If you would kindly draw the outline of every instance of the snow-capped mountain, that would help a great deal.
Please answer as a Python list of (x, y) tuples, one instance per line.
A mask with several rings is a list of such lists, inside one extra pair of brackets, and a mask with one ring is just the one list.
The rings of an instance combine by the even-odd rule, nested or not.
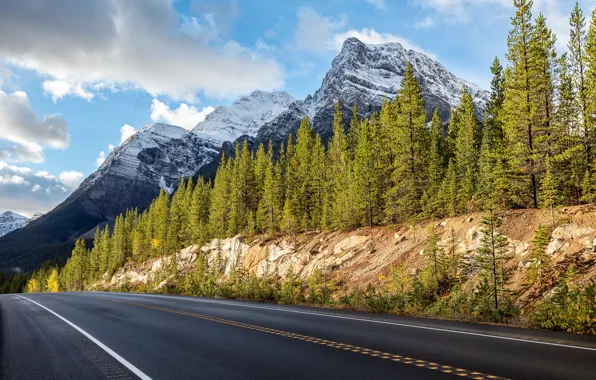
[(450, 108), (458, 105), (461, 91), (464, 85), (470, 90), (479, 114), (486, 104), (489, 94), (478, 86), (455, 76), (438, 62), (421, 53), (405, 49), (400, 43), (391, 43), (375, 45), (366, 44), (355, 38), (349, 38), (344, 42), (341, 52), (334, 60), (319, 89), (312, 95), (303, 100), (292, 103), (288, 108), (273, 120), (262, 127), (256, 138), (261, 141), (284, 139), (288, 134), (296, 131), (303, 116), (308, 115), (316, 132), (327, 138), (330, 134), (334, 104), (339, 98), (346, 121), (351, 118), (353, 105), (357, 104), (359, 116), (368, 116), (379, 109), (385, 99), (394, 99), (401, 83), (408, 61), (412, 64), (417, 78), (421, 85), (429, 116), (438, 108), (443, 122), (449, 121)]
[(45, 214), (41, 213), (35, 213), (32, 217), (28, 219), (24, 225), (21, 227), (25, 227), (29, 225), (39, 219)]
[(6, 211), (0, 215), (0, 236), (3, 236), (11, 232), (21, 228), (28, 222), (28, 218), (19, 214), (15, 213), (11, 211)]
[(242, 135), (255, 136), (260, 128), (266, 123), (271, 121), (281, 113), (287, 109), (290, 104), (297, 100), (286, 92), (267, 92), (256, 90), (249, 95), (241, 98), (229, 106), (219, 106), (192, 130), (201, 137), (212, 141), (220, 146), (224, 141), (233, 141)]
[[(7, 236), (0, 241), (0, 269), (15, 266), (25, 267), (33, 262), (40, 263), (55, 256), (57, 251), (66, 253), (70, 252), (72, 241), (103, 223), (111, 221), (128, 209), (137, 208), (143, 211), (159, 193), (160, 187), (173, 191), (182, 176), (187, 177), (194, 175), (200, 167), (212, 161), (219, 151), (219, 147), (191, 132), (179, 127), (163, 124), (153, 124), (145, 127), (132, 136), (110, 154), (100, 168), (83, 182), (78, 189), (61, 204), (37, 221), (22, 229), (18, 233)], [(22, 247), (32, 246), (28, 250)]]
[(297, 131), (302, 117), (306, 115), (311, 119), (314, 129), (326, 140), (330, 137), (334, 104), (339, 98), (345, 121), (351, 120), (353, 104), (357, 104), (359, 116), (368, 116), (380, 109), (384, 100), (394, 98), (403, 78), (407, 62), (411, 62), (422, 89), (429, 115), (438, 107), (444, 123), (448, 121), (450, 109), (458, 104), (462, 86), (467, 86), (470, 90), (479, 113), (486, 104), (488, 93), (477, 86), (455, 76), (439, 63), (420, 53), (405, 49), (398, 43), (367, 45), (353, 37), (344, 42), (341, 52), (334, 60), (319, 89), (304, 100), (297, 100), (287, 93), (256, 91), (227, 106), (218, 107), (191, 131), (165, 124), (155, 124), (146, 126), (113, 151), (99, 169), (84, 181), (78, 189), (63, 203), (37, 221), (14, 233), (0, 239), (0, 269), (15, 266), (33, 266), (54, 257), (57, 251), (67, 255), (72, 247), (72, 241), (130, 208), (145, 209), (161, 188), (169, 192), (175, 189), (180, 178), (197, 174), (214, 175), (222, 149), (227, 154), (233, 153), (233, 141), (249, 137), (252, 146), (272, 140), (276, 143), (286, 140), (289, 134)]

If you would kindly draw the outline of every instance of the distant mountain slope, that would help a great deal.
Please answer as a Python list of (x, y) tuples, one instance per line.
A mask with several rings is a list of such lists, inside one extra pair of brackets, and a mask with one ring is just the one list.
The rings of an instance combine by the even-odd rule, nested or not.
[(178, 127), (164, 124), (153, 124), (145, 127), (113, 151), (99, 169), (85, 180), (77, 190), (65, 201), (53, 210), (21, 230), (0, 239), (0, 271), (15, 266), (28, 268), (34, 266), (47, 259), (51, 259), (58, 253), (68, 255), (64, 247), (70, 247), (72, 240), (102, 223), (113, 219), (128, 208), (144, 209), (159, 192), (160, 186), (169, 189), (175, 188), (181, 176), (190, 177), (202, 166), (211, 161), (218, 153), (217, 146), (191, 132)]
[(26, 217), (11, 211), (6, 211), (0, 215), (0, 237), (5, 235), (11, 232), (19, 229), (23, 227), (27, 223), (29, 219)]

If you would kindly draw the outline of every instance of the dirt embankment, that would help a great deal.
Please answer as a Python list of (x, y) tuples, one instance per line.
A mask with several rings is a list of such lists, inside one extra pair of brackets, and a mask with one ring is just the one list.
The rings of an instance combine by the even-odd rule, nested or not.
[[(441, 238), (440, 244), (447, 249), (455, 245), (456, 255), (461, 255), (464, 263), (471, 263), (481, 243), (482, 215), (476, 213), (457, 217), (409, 225), (365, 228), (347, 232), (313, 232), (275, 237), (258, 236), (250, 238), (239, 236), (227, 239), (217, 239), (202, 247), (194, 246), (188, 247), (177, 254), (178, 269), (184, 275), (193, 271), (199, 249), (206, 253), (210, 263), (218, 261), (225, 267), (225, 273), (229, 275), (234, 267), (242, 267), (258, 276), (271, 275), (282, 277), (291, 269), (303, 279), (307, 279), (316, 268), (321, 268), (333, 279), (350, 287), (381, 283), (394, 265), (402, 265), (413, 273), (423, 267), (426, 259), (423, 254), (430, 234), (429, 227), (434, 225)], [(576, 280), (580, 283), (586, 283), (596, 276), (596, 205), (561, 208), (557, 213), (558, 226), (553, 231), (547, 249), (554, 271), (543, 281), (552, 287), (572, 264), (578, 273)], [(518, 302), (521, 307), (527, 306), (541, 297), (542, 293), (535, 284), (529, 284), (527, 280), (528, 260), (535, 232), (539, 225), (550, 225), (550, 214), (541, 210), (512, 210), (503, 214), (503, 231), (509, 242), (508, 248), (511, 258), (507, 264), (512, 273), (509, 289), (519, 293)], [(128, 265), (111, 277), (105, 277), (99, 287), (116, 288), (125, 283), (135, 285), (142, 283), (157, 287), (163, 287), (169, 280), (163, 273), (171, 257), (165, 257), (137, 265)], [(474, 276), (473, 270), (463, 275), (468, 279)]]

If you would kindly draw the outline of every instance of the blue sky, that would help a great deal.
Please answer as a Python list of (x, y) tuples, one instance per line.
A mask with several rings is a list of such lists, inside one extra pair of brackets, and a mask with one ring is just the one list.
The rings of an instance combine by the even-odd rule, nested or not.
[[(345, 38), (355, 36), (369, 43), (397, 42), (433, 56), (457, 75), (485, 87), (490, 83), (489, 67), (495, 55), (504, 56), (513, 0), (328, 0), (324, 1), (266, 0), (7, 0), (0, 15), (0, 211), (9, 209), (29, 215), (48, 211), (68, 196), (84, 178), (96, 170), (101, 159), (131, 133), (149, 123), (160, 121), (191, 128), (216, 106), (228, 104), (254, 90), (284, 90), (301, 99), (316, 90)], [(542, 10), (559, 39), (559, 52), (564, 51), (568, 32), (568, 16), (574, 3), (569, 0), (535, 0), (535, 14)], [(579, 2), (588, 16), (596, 4), (596, 0), (584, 0)]]

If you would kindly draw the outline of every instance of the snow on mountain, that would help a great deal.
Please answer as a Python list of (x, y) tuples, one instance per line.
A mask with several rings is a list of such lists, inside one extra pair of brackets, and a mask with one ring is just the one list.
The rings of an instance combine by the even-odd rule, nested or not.
[(195, 174), (200, 167), (210, 162), (218, 153), (219, 146), (191, 132), (176, 126), (158, 123), (148, 125), (129, 138), (109, 155), (98, 171), (85, 180), (77, 191), (83, 191), (94, 185), (98, 180), (107, 175), (127, 180), (144, 181), (151, 182), (165, 189), (176, 185), (181, 177), (189, 177)]
[(225, 141), (233, 141), (243, 135), (255, 136), (260, 128), (266, 123), (272, 120), (282, 112), (286, 110), (290, 104), (297, 100), (286, 92), (266, 92), (256, 90), (249, 95), (241, 98), (229, 106), (219, 106), (192, 130), (200, 136), (220, 145)]
[(6, 211), (0, 215), (0, 236), (3, 236), (13, 231), (21, 228), (27, 223), (28, 219), (27, 217), (18, 214), (11, 211)]
[(28, 226), (29, 225), (34, 222), (40, 218), (45, 214), (42, 213), (35, 213), (32, 217), (27, 220), (23, 226), (24, 227)]
[(319, 89), (311, 96), (293, 103), (273, 120), (262, 127), (257, 136), (258, 140), (262, 141), (283, 139), (288, 133), (296, 131), (303, 116), (310, 116), (315, 131), (325, 137), (330, 136), (334, 102), (340, 100), (345, 120), (351, 119), (353, 104), (358, 105), (358, 112), (361, 117), (369, 116), (380, 108), (385, 99), (391, 100), (395, 97), (404, 75), (407, 63), (411, 63), (421, 87), (429, 116), (438, 107), (443, 122), (449, 121), (451, 107), (458, 106), (461, 90), (464, 85), (470, 90), (479, 116), (488, 99), (489, 93), (476, 85), (457, 77), (446, 69), (443, 65), (421, 53), (405, 49), (400, 43), (391, 43), (375, 45), (366, 44), (355, 38), (349, 38), (344, 43), (341, 51), (334, 60)]

